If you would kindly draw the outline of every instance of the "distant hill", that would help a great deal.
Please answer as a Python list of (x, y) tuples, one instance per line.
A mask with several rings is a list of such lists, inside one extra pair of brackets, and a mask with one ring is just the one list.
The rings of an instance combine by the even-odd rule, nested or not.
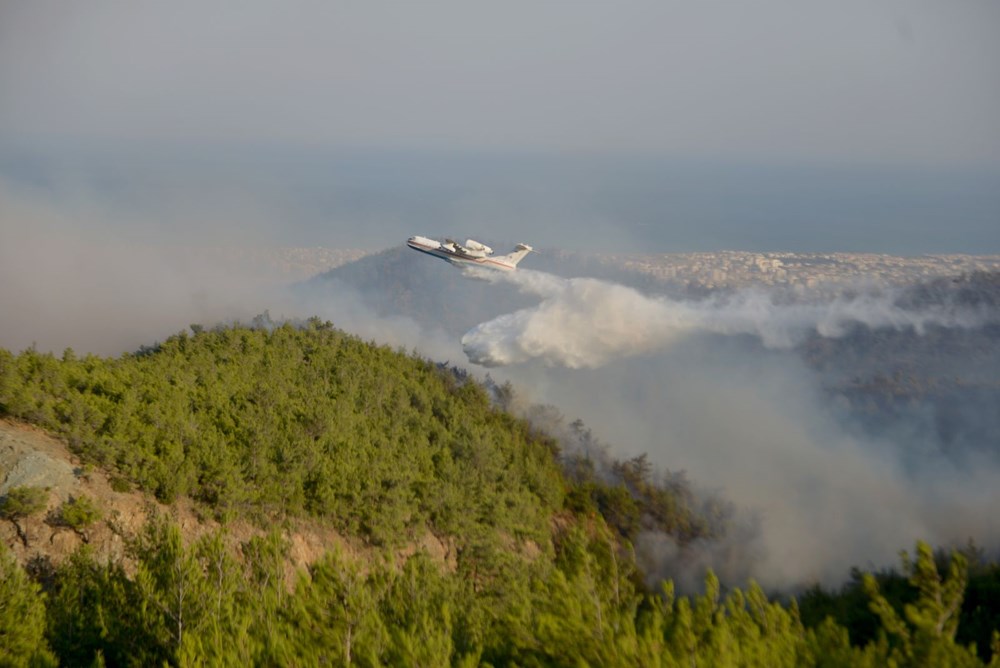
[[(298, 285), (298, 290), (322, 292), (336, 289), (338, 285), (359, 292), (367, 306), (380, 316), (403, 315), (426, 327), (436, 327), (458, 337), (480, 322), (537, 303), (537, 298), (520, 294), (510, 285), (499, 285), (468, 278), (457, 268), (400, 246), (369, 255), (330, 270)], [(523, 260), (520, 266), (526, 269), (541, 271), (565, 277), (590, 277), (613, 281), (639, 288), (662, 291), (662, 286), (650, 275), (609, 262), (596, 255), (542, 249)]]
[(407, 316), (425, 327), (440, 327), (449, 333), (459, 335), (479, 322), (500, 313), (524, 307), (531, 303), (531, 298), (519, 295), (508, 286), (500, 286), (467, 278), (457, 269), (441, 261), (432, 259), (404, 247), (398, 247), (379, 252), (321, 274), (298, 286), (299, 290), (321, 293), (344, 287), (359, 294), (367, 307), (380, 316)]

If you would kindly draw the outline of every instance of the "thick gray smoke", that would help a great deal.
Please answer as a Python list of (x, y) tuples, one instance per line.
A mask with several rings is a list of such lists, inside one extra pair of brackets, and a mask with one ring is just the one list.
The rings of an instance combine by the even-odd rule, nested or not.
[(810, 332), (837, 337), (858, 321), (875, 328), (965, 327), (995, 321), (995, 314), (952, 307), (909, 310), (896, 305), (892, 292), (877, 292), (831, 300), (796, 303), (756, 290), (694, 303), (647, 296), (627, 287), (589, 279), (561, 279), (549, 275), (520, 271), (497, 278), (542, 297), (539, 304), (478, 325), (466, 334), (462, 344), (471, 361), (486, 365), (511, 365), (491, 372), (533, 393), (532, 400), (558, 405), (567, 415), (579, 416), (623, 458), (645, 452), (662, 468), (687, 471), (692, 480), (733, 501), (739, 508), (726, 538), (680, 546), (670, 535), (646, 533), (637, 540), (637, 555), (651, 576), (673, 578), (688, 589), (695, 587), (708, 566), (730, 584), (752, 575), (767, 587), (786, 588), (814, 582), (836, 585), (852, 565), (874, 568), (894, 565), (897, 553), (920, 538), (939, 545), (962, 544), (971, 537), (991, 550), (999, 547), (1000, 522), (993, 510), (1000, 501), (1000, 471), (992, 454), (973, 454), (960, 464), (908, 436), (875, 440), (847, 427), (844, 415), (790, 348)]
[(573, 368), (597, 368), (616, 358), (638, 355), (661, 349), (695, 332), (732, 335), (748, 334), (757, 336), (768, 348), (787, 348), (801, 342), (811, 331), (830, 338), (843, 335), (854, 323), (876, 328), (912, 328), (921, 333), (929, 324), (950, 327), (975, 327), (990, 321), (990, 314), (974, 310), (937, 306), (914, 310), (897, 307), (893, 292), (877, 291), (819, 301), (780, 302), (772, 294), (756, 288), (700, 301), (679, 301), (646, 295), (626, 286), (588, 278), (562, 278), (545, 273), (523, 270), (494, 276), (491, 280), (512, 283), (521, 290), (542, 297), (539, 305), (501, 316), (472, 328), (461, 340), (470, 362), (491, 368), (537, 360), (549, 365)]

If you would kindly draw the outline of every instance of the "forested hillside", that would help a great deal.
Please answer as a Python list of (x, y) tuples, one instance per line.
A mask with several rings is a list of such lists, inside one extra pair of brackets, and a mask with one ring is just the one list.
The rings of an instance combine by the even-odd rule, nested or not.
[(303, 513), (328, 518), (343, 530), (377, 544), (397, 544), (428, 529), (443, 535), (465, 535), (489, 528), (522, 539), (543, 540), (548, 516), (560, 505), (564, 489), (553, 455), (554, 442), (490, 406), (486, 393), (475, 383), (461, 383), (429, 362), (363, 342), (315, 320), (302, 330), (288, 325), (271, 329), (233, 328), (175, 336), (152, 348), (116, 359), (77, 358), (68, 350), (61, 359), (29, 350), (16, 357), (0, 352), (0, 410), (63, 435), (80, 458), (114, 472), (120, 485), (134, 484), (167, 503), (182, 495), (201, 501), (218, 516), (236, 513), (265, 520)]
[[(724, 593), (710, 572), (701, 597), (675, 596), (669, 581), (648, 589), (629, 543), (640, 526), (670, 532), (681, 541), (711, 538), (713, 524), (690, 508), (684, 484), (660, 485), (642, 456), (627, 462), (594, 462), (503, 411), (496, 395), (458, 371), (352, 337), (316, 319), (301, 326), (194, 328), (155, 346), (114, 359), (0, 350), (0, 415), (33, 423), (61, 436), (84, 462), (109, 472), (116, 487), (140, 489), (166, 504), (186, 496), (224, 523), (221, 531), (186, 545), (177, 527), (160, 518), (129, 539), (125, 559), (109, 559), (84, 546), (66, 562), (54, 563), (39, 554), (22, 567), (0, 546), (0, 664), (127, 665), (263, 664), (294, 665), (887, 665), (974, 665), (990, 656), (995, 603), (962, 604), (967, 578), (966, 557), (958, 553), (937, 563), (924, 544), (898, 577), (860, 578), (863, 595), (814, 591), (802, 609), (792, 600), (771, 599), (754, 584)], [(327, 523), (365, 548), (353, 555), (332, 551), (289, 580), (286, 576), (288, 541), (282, 521), (295, 516)], [(39, 510), (31, 488), (14, 488), (0, 500), (0, 516), (15, 523)], [(223, 539), (227, 520), (256, 522), (263, 531), (233, 552)], [(54, 520), (84, 527), (100, 515), (78, 500)], [(450, 548), (448, 558), (435, 558), (416, 547), (428, 531)], [(979, 593), (1000, 580), (994, 567), (979, 564)], [(857, 610), (871, 612), (862, 625), (850, 621)]]

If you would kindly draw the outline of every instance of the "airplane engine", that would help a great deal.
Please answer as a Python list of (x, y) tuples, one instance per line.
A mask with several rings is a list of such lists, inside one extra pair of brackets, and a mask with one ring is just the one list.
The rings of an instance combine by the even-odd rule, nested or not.
[(483, 252), (487, 254), (493, 254), (493, 249), (479, 242), (472, 239), (467, 239), (464, 245), (467, 249)]

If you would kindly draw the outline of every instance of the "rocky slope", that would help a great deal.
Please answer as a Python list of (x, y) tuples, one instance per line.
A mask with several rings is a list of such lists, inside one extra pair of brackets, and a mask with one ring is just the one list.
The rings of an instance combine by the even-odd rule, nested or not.
[[(187, 542), (221, 527), (218, 523), (201, 515), (193, 504), (185, 499), (166, 507), (140, 492), (115, 492), (104, 472), (83, 466), (72, 454), (65, 443), (30, 425), (0, 418), (0, 498), (13, 487), (39, 487), (48, 490), (46, 510), (21, 521), (29, 539), (26, 547), (12, 521), (0, 520), (0, 538), (23, 565), (38, 560), (59, 564), (85, 542), (84, 536), (56, 521), (55, 512), (63, 502), (82, 496), (89, 497), (101, 511), (101, 519), (88, 529), (86, 539), (101, 560), (127, 558), (126, 543), (144, 524), (151, 513), (169, 514), (179, 526)], [(287, 567), (289, 576), (335, 547), (345, 553), (356, 553), (363, 548), (345, 539), (331, 529), (303, 520), (282, 526), (291, 545)], [(225, 528), (226, 541), (234, 548), (254, 535), (264, 535), (265, 529), (243, 522), (229, 522)], [(429, 535), (420, 545), (410, 545), (402, 550), (403, 554), (422, 548), (444, 561), (445, 547)]]

